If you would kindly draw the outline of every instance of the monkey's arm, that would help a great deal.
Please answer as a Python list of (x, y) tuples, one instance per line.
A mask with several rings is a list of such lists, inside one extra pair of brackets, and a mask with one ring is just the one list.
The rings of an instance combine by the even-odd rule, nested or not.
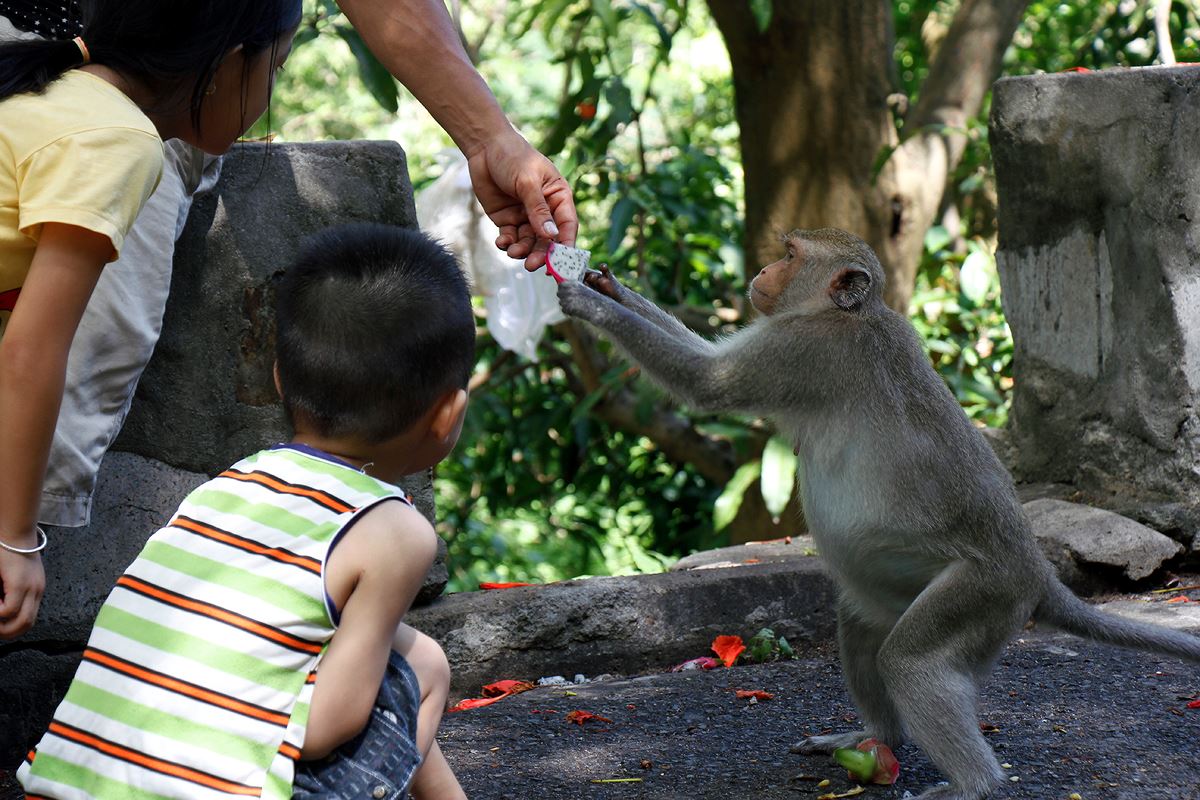
[(751, 325), (719, 343), (708, 341), (689, 331), (687, 336), (674, 335), (624, 305), (581, 284), (568, 282), (559, 286), (559, 299), (564, 312), (592, 323), (643, 369), (647, 376), (696, 410), (710, 412), (736, 412), (766, 414), (793, 407), (800, 398), (799, 381), (778, 381), (777, 370), (794, 370), (802, 344), (783, 348), (765, 325)]
[(601, 264), (598, 272), (589, 270), (584, 280), (587, 286), (608, 297), (652, 323), (667, 333), (678, 337), (703, 339), (673, 315), (665, 311), (636, 292), (620, 283), (611, 273), (607, 265)]

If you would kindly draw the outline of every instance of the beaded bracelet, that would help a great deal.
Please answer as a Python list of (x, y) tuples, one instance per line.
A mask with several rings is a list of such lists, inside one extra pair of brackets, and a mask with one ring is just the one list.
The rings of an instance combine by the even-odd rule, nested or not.
[(35, 528), (40, 537), (40, 542), (34, 548), (19, 548), (9, 545), (0, 539), (0, 548), (15, 553), (24, 555), (36, 553), (42, 551), (47, 546), (48, 540), (46, 533), (41, 527), (35, 525)]

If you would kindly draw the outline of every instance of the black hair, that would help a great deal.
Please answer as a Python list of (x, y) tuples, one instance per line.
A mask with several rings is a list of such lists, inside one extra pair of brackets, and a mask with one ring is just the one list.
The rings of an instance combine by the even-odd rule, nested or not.
[[(139, 81), (158, 97), (167, 100), (187, 96), (193, 122), (199, 127), (200, 107), (218, 66), (229, 51), (241, 44), (248, 60), (273, 47), (280, 34), (300, 24), (302, 0), (92, 0), (82, 0), (80, 33), (93, 63), (107, 66), (124, 77)], [(23, 40), (0, 44), (0, 100), (19, 93), (40, 92), (66, 71), (84, 64), (81, 50), (72, 39), (53, 40)]]
[(375, 444), (407, 431), (449, 391), (465, 387), (475, 364), (475, 331), (468, 284), (454, 256), (442, 245), (418, 231), (380, 224), (356, 223), (327, 229), (308, 240), (276, 289), (277, 365), (284, 407), (293, 426), (299, 421), (322, 436), (347, 436)]

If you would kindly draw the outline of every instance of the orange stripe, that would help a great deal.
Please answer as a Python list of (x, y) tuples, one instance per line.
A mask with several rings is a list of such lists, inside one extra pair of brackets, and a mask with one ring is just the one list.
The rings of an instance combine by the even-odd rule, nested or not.
[(322, 574), (319, 560), (295, 554), (281, 548), (272, 548), (190, 519), (186, 517), (177, 517), (168, 525), (186, 530), (249, 552), (264, 556), (299, 567), (318, 575)]
[(205, 602), (196, 600), (172, 593), (138, 579), (125, 575), (118, 579), (117, 584), (146, 595), (172, 606), (224, 623), (269, 640), (288, 648), (312, 654), (319, 654), (323, 648), (321, 644), (305, 640), (246, 617)]
[(315, 683), (317, 674), (314, 670), (314, 672), (310, 672), (306, 679), (306, 683), (311, 684)]
[(304, 497), (339, 513), (346, 513), (355, 509), (348, 505), (329, 494), (318, 490), (294, 486), (262, 473), (244, 473), (228, 470), (218, 476), (246, 482), (257, 483), (281, 493)]
[(279, 752), (284, 756), (293, 760), (299, 760), (300, 756), (300, 750), (294, 745), (285, 742), (280, 745)]
[(30, 749), (26, 756), (26, 761), (31, 764), (34, 762), (36, 755), (36, 749)]
[(281, 726), (286, 726), (290, 719), (287, 715), (267, 709), (152, 671), (135, 666), (100, 651), (89, 648), (84, 652), (84, 659), (104, 666), (131, 677), (173, 692), (243, 715)]
[(150, 770), (178, 778), (219, 791), (234, 795), (260, 797), (262, 789), (227, 780), (178, 764), (153, 757), (54, 721), (49, 728), (50, 732), (69, 740), (94, 749), (112, 757), (132, 763)]

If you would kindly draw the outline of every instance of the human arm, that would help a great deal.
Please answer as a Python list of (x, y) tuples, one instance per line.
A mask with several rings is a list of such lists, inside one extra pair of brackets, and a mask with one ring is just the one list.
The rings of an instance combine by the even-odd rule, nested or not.
[(554, 166), (513, 129), (493, 95), (467, 55), (442, 0), (338, 0), (341, 7), (378, 60), (413, 93), (466, 156), (474, 190), (489, 218), (501, 228), (495, 244), (512, 258), (525, 258), (527, 270), (543, 265), (549, 240), (574, 245), (579, 225), (570, 187)]
[[(64, 387), (67, 356), (76, 329), (102, 269), (113, 252), (112, 242), (107, 236), (72, 225), (48, 223), (42, 227), (40, 239), (18, 301), (0, 342), (0, 464), (5, 465), (0, 482), (0, 539), (16, 548), (32, 548), (37, 542), (35, 528), (48, 455)], [(34, 623), (44, 587), (44, 572), (39, 554), (23, 555), (0, 549), (0, 639), (22, 635)]]
[(312, 699), (302, 757), (306, 759), (322, 757), (361, 731), (367, 722), (381, 683), (397, 628), (421, 586), (437, 551), (436, 535), (428, 521), (416, 509), (396, 501), (387, 501), (364, 513), (344, 537), (330, 557), (326, 573), (327, 589), (341, 610), (340, 624), (321, 660)]

